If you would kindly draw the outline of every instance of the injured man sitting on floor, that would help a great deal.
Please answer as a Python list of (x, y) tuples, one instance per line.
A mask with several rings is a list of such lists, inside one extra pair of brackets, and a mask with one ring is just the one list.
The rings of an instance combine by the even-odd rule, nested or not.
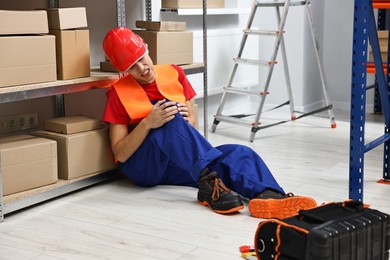
[(236, 144), (227, 144), (214, 147), (194, 128), (195, 120), (192, 102), (196, 94), (181, 68), (176, 65), (154, 65), (149, 55), (147, 46), (142, 38), (127, 28), (122, 27), (109, 30), (103, 42), (103, 48), (107, 57), (115, 68), (124, 75), (110, 87), (107, 93), (107, 102), (102, 120), (110, 124), (110, 139), (113, 152), (121, 170), (136, 185), (151, 187), (158, 185), (183, 185), (198, 188), (197, 200), (200, 204), (208, 207), (216, 213), (225, 214), (236, 212), (245, 208), (241, 198), (249, 199), (248, 209), (251, 215), (258, 218), (285, 218), (296, 214), (299, 210), (313, 208), (318, 204), (311, 197), (297, 196), (285, 192), (275, 179), (267, 166), (257, 153), (249, 147)]

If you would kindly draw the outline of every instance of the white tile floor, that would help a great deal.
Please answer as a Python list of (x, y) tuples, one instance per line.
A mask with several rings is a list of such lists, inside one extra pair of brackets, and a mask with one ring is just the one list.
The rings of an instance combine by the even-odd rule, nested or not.
[[(246, 208), (238, 214), (227, 216), (216, 214), (196, 202), (196, 189), (185, 187), (163, 186), (148, 189), (137, 187), (126, 180), (116, 180), (80, 191), (16, 213), (5, 216), (5, 221), (0, 224), (0, 259), (33, 259), (37, 260), (56, 259), (133, 259), (141, 260), (154, 259), (189, 259), (202, 260), (213, 259), (236, 260), (241, 259), (238, 246), (252, 244), (256, 227), (261, 220), (251, 217)], [(222, 123), (218, 126), (217, 132), (208, 134), (209, 141), (215, 145), (226, 143), (241, 143), (252, 147), (261, 155), (285, 190), (301, 195), (313, 196), (319, 203), (348, 199), (349, 135), (348, 113), (336, 112), (337, 129), (331, 129), (329, 119), (315, 115), (267, 129), (259, 131), (254, 142), (249, 143), (249, 129)], [(375, 208), (390, 214), (390, 185), (379, 184), (375, 182), (382, 178), (383, 156), (383, 145), (367, 153), (365, 157), (364, 202)], [(368, 115), (366, 127), (366, 141), (370, 141), (383, 133), (384, 124), (381, 116)], [(272, 112), (261, 117), (263, 124), (286, 115)]]

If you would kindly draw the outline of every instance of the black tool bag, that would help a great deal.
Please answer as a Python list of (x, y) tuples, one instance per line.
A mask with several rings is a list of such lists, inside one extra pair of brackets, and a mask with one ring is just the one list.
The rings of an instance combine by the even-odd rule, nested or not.
[(301, 210), (298, 215), (288, 218), (280, 220), (267, 220), (260, 223), (255, 234), (255, 247), (257, 258), (263, 260), (381, 260), (389, 259), (390, 239), (390, 215), (365, 207), (361, 202), (353, 201), (347, 201), (342, 203), (328, 203), (309, 210)]

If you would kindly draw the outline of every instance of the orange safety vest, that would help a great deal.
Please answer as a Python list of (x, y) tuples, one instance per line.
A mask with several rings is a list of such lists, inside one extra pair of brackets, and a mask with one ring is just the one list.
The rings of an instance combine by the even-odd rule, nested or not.
[[(122, 78), (115, 83), (113, 85), (121, 102), (126, 110), (131, 119), (131, 123), (136, 123), (147, 116), (151, 111), (153, 106), (141, 85), (130, 75), (129, 75)], [(163, 65), (155, 65), (154, 68), (156, 79), (156, 84), (159, 91), (166, 99), (182, 103), (185, 102), (185, 97), (183, 91), (183, 87), (178, 79), (178, 71), (171, 65), (165, 64)]]

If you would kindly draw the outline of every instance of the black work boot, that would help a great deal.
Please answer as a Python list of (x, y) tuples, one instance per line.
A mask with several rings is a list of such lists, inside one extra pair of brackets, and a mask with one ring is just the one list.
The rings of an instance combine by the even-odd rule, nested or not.
[(198, 202), (203, 205), (208, 206), (212, 210), (217, 213), (224, 214), (232, 213), (240, 210), (244, 208), (244, 206), (239, 196), (232, 193), (223, 183), (221, 179), (217, 178), (218, 173), (214, 171), (215, 172), (210, 172), (206, 167), (201, 173), (198, 184), (199, 184), (198, 197)]

